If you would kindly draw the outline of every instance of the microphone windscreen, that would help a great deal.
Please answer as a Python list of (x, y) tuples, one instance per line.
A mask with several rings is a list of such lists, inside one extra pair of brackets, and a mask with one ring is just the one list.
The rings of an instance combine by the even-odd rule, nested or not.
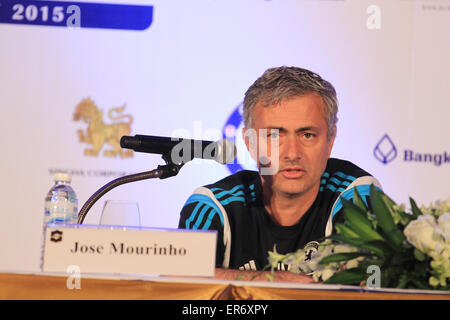
[(137, 137), (133, 136), (122, 136), (120, 140), (120, 145), (122, 148), (131, 149), (135, 149), (140, 145), (140, 141)]

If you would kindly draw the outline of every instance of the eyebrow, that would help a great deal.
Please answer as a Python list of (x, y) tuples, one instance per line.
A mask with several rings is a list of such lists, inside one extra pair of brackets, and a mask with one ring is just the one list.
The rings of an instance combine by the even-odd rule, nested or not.
[[(305, 127), (301, 127), (295, 130), (296, 133), (308, 131), (315, 131), (317, 132), (321, 130), (317, 127), (311, 126), (307, 126)], [(266, 128), (270, 130), (279, 130), (279, 132), (285, 132), (289, 131), (285, 128), (281, 127), (274, 127), (270, 126)]]

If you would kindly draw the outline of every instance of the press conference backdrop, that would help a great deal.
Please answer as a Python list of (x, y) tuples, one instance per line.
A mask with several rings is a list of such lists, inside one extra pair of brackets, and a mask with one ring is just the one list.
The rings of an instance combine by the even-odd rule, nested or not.
[[(0, 34), (1, 176), (0, 270), (38, 271), (39, 267), (44, 198), (53, 181), (52, 173), (62, 170), (73, 174), (73, 186), (79, 198), (79, 208), (101, 186), (122, 175), (150, 170), (163, 163), (161, 156), (136, 153), (121, 153), (108, 143), (120, 135), (142, 134), (212, 140), (225, 136), (236, 139), (239, 150), (238, 160), (231, 167), (200, 160), (187, 164), (176, 177), (165, 180), (148, 180), (120, 186), (108, 193), (95, 204), (84, 223), (97, 225), (104, 200), (138, 200), (144, 227), (177, 227), (180, 208), (196, 187), (216, 181), (237, 170), (253, 168), (239, 135), (242, 127), (241, 105), (245, 91), (267, 68), (283, 65), (304, 67), (316, 72), (335, 85), (340, 103), (338, 132), (332, 156), (351, 160), (376, 176), (381, 182), (385, 191), (398, 203), (405, 203), (411, 195), (420, 205), (449, 197), (450, 165), (450, 1), (438, 0), (248, 0), (137, 1), (129, 0), (62, 2), (0, 0)], [(102, 137), (98, 146), (88, 143), (94, 134)]]

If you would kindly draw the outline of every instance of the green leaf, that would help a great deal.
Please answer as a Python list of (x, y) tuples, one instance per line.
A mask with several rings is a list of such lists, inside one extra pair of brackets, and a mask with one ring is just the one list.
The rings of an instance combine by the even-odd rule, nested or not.
[(375, 216), (370, 212), (368, 207), (364, 201), (363, 201), (361, 196), (360, 195), (358, 189), (357, 191), (357, 187), (355, 187), (354, 190), (354, 203), (359, 207), (365, 212), (368, 219), (371, 223), (373, 227), (373, 229), (376, 229), (377, 225), (378, 224)]
[(404, 212), (401, 211), (394, 208), (397, 204), (388, 196), (382, 192), (381, 197), (389, 211), (394, 220), (395, 225), (399, 222), (404, 226), (408, 224), (411, 220), (413, 218), (412, 215), (409, 215)]
[(366, 212), (354, 204), (352, 201), (343, 198), (341, 199), (344, 213), (344, 215), (347, 208), (347, 211), (351, 211), (352, 214), (357, 214), (358, 216), (357, 218), (361, 220), (361, 222), (370, 227), (371, 224), (369, 220), (367, 219)]
[(365, 212), (360, 211), (361, 209), (355, 205), (350, 201), (343, 199), (342, 200), (344, 211), (345, 221), (355, 233), (357, 233), (361, 239), (367, 241), (371, 241), (378, 240), (383, 241), (384, 239), (379, 233), (374, 230), (372, 224), (365, 215)]
[(333, 235), (328, 238), (342, 242), (360, 249), (369, 251), (373, 253), (377, 256), (384, 260), (388, 254), (390, 254), (392, 250), (388, 247), (381, 241), (366, 242), (359, 239), (356, 239), (343, 237), (339, 235)]
[(393, 214), (397, 214), (400, 220), (400, 223), (404, 226), (406, 226), (413, 218), (413, 216), (402, 211), (392, 208), (392, 209), (395, 213)]
[(418, 261), (422, 261), (421, 262), (426, 260), (426, 255), (416, 248), (414, 248), (414, 256)]
[(272, 274), (266, 273), (265, 276), (267, 277), (268, 281), (269, 281), (273, 282), (274, 280), (274, 276)]
[(384, 193), (380, 193), (385, 203), (388, 207), (394, 207), (392, 206), (397, 205), (394, 200), (389, 197), (389, 196)]
[(361, 282), (367, 279), (367, 273), (362, 270), (358, 268), (351, 268), (353, 269), (349, 269), (336, 273), (324, 282), (326, 284), (347, 284), (360, 285)]
[(351, 229), (344, 224), (343, 223), (339, 223), (335, 225), (335, 229), (336, 228), (338, 234), (346, 238), (352, 238), (356, 239), (360, 236)]
[(370, 254), (359, 252), (350, 252), (346, 253), (339, 253), (333, 254), (324, 258), (320, 260), (319, 264), (326, 264), (334, 262), (338, 262), (350, 260), (363, 256), (370, 256)]
[(359, 193), (357, 189), (357, 187), (355, 187), (354, 190), (354, 202), (356, 206), (360, 208), (363, 212), (367, 212), (368, 210), (368, 209)]
[(370, 187), (370, 199), (374, 213), (376, 216), (380, 227), (392, 245), (397, 249), (401, 249), (403, 242), (405, 238), (402, 232), (399, 232), (391, 214), (390, 211), (385, 203), (382, 198), (382, 192), (376, 189), (376, 187), (372, 184)]
[(408, 283), (410, 280), (408, 276), (409, 275), (403, 274), (401, 276), (400, 274), (399, 280), (396, 287), (401, 289), (405, 288)]
[(376, 189), (376, 187), (372, 184), (370, 187), (370, 199), (374, 213), (376, 216), (381, 228), (387, 233), (391, 232), (391, 231), (396, 229), (396, 226), (387, 206), (381, 198), (382, 192)]
[(415, 201), (415, 200), (410, 197), (409, 199), (411, 204), (411, 208), (414, 220), (415, 219), (417, 219), (422, 213), (418, 207)]

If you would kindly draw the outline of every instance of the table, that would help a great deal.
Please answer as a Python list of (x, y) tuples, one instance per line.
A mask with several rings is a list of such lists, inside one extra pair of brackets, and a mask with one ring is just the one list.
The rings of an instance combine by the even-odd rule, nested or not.
[(21, 299), (38, 300), (91, 300), (95, 299), (110, 300), (250, 300), (360, 300), (450, 300), (450, 292), (442, 292), (438, 294), (433, 294), (423, 291), (399, 290), (371, 290), (350, 286), (337, 286), (318, 284), (296, 284), (277, 282), (226, 281), (207, 278), (178, 278), (141, 276), (135, 275), (127, 276), (123, 275), (117, 276), (83, 275), (80, 281), (80, 289), (67, 289), (68, 276), (63, 274), (25, 273), (9, 273), (0, 273), (0, 299), (16, 300)]

